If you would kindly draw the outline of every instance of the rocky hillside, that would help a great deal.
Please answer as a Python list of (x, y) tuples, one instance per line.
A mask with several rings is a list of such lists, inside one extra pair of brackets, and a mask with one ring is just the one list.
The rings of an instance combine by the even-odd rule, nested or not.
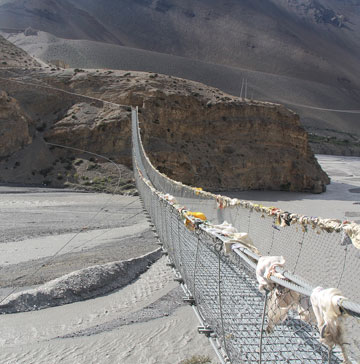
[(9, 1), (5, 0), (0, 3), (0, 23), (2, 28), (13, 29), (26, 29), (30, 27), (37, 30), (52, 29), (52, 33), (65, 38), (71, 38), (74, 34), (81, 39), (90, 39), (99, 41), (120, 43), (118, 39), (107, 31), (107, 30), (95, 17), (73, 5), (66, 0), (56, 1), (58, 0), (21, 0)]
[(205, 98), (201, 95), (202, 85), (195, 85), (191, 94), (167, 93), (160, 91), (144, 100), (141, 116), (145, 147), (158, 169), (175, 180), (180, 180), (189, 185), (200, 186), (210, 191), (223, 190), (255, 189), (300, 191), (305, 190), (319, 192), (324, 191), (324, 184), (329, 182), (317, 163), (309, 146), (307, 134), (300, 125), (298, 115), (279, 105), (252, 101), (244, 102), (224, 94), (215, 94)]
[(0, 36), (0, 56), (1, 54), (0, 63), (0, 68), (17, 67), (22, 67), (26, 68), (33, 67), (39, 67), (40, 65), (34, 58), (30, 57), (28, 53), (17, 47), (13, 47), (15, 46), (4, 38), (5, 37)]
[(22, 149), (27, 145), (31, 143), (32, 141), (29, 131), (31, 120), (23, 113), (16, 100), (12, 98), (4, 91), (0, 91), (0, 158), (10, 155)]
[[(126, 105), (139, 105), (145, 147), (156, 167), (175, 179), (211, 190), (274, 189), (297, 191), (303, 190), (321, 192), (329, 180), (317, 163), (309, 146), (307, 134), (300, 125), (297, 115), (279, 105), (259, 102), (245, 102), (202, 84), (162, 75), (148, 73), (116, 71), (54, 70), (11, 70), (12, 80), (25, 80), (33, 85), (2, 80), (9, 75), (7, 70), (1, 72), (1, 87), (16, 100), (23, 113), (28, 116), (28, 123), (34, 125), (31, 137), (34, 141), (26, 146), (22, 142), (20, 151), (13, 153), (9, 151), (7, 158), (1, 161), (0, 165), (2, 182), (21, 180), (28, 183), (43, 183), (54, 185), (71, 184), (100, 185), (105, 182), (88, 176), (79, 176), (80, 167), (87, 172), (99, 170), (101, 165), (99, 158), (87, 159), (71, 152), (65, 152), (43, 143), (45, 141), (70, 146), (105, 155), (131, 168), (130, 149), (130, 107), (109, 105), (49, 89), (54, 87)], [(9, 119), (1, 119), (2, 124), (9, 125)], [(43, 87), (35, 87), (35, 82)], [(29, 101), (36, 99), (35, 103)]]
[(245, 78), (248, 82), (248, 94), (250, 98), (284, 104), (301, 115), (301, 123), (314, 137), (310, 140), (315, 151), (335, 154), (360, 155), (360, 134), (358, 126), (358, 113), (334, 112), (325, 109), (358, 110), (360, 102), (360, 76), (358, 70), (360, 55), (360, 0), (192, 0), (106, 0), (101, 2), (94, 0), (0, 0), (0, 26), (7, 38), (33, 55), (47, 63), (56, 60), (57, 64), (67, 64), (74, 68), (102, 68), (145, 71), (170, 75), (197, 81), (213, 86), (233, 95), (240, 96), (241, 84)]

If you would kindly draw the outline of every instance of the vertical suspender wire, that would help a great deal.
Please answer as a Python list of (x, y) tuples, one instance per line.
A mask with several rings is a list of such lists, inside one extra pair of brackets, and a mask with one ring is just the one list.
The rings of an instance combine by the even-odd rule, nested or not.
[(345, 250), (343, 264), (342, 270), (340, 276), (339, 274), (339, 279), (338, 283), (337, 288), (339, 288), (345, 270), (347, 257), (348, 253), (348, 245), (345, 244), (345, 240), (347, 239), (347, 235), (343, 230), (342, 234), (343, 234), (342, 240), (340, 244), (341, 245), (345, 245)]
[(196, 274), (197, 270), (198, 254), (200, 242), (200, 229), (196, 229), (197, 239), (197, 243), (195, 257), (194, 269), (193, 276), (193, 290), (192, 294), (195, 299), (196, 295)]
[(171, 259), (173, 260), (173, 247), (171, 237), (171, 228), (170, 223), (171, 223), (170, 219), (169, 204), (167, 201), (163, 201), (163, 203), (165, 211), (165, 221), (166, 237), (168, 249), (171, 255)]
[(265, 290), (265, 295), (263, 311), (262, 316), (262, 320), (260, 333), (259, 348), (259, 364), (263, 363), (262, 362), (262, 346), (264, 330), (265, 317), (269, 291), (267, 290)]
[(249, 208), (248, 217), (248, 228), (247, 231), (249, 235), (250, 233), (250, 229), (251, 215), (251, 211)]
[(166, 245), (164, 239), (164, 227), (163, 220), (164, 222), (163, 209), (161, 207), (159, 199), (157, 199), (158, 210), (159, 208), (160, 210), (160, 225), (162, 225), (158, 227), (160, 227), (160, 233), (162, 242), (166, 248)]
[(272, 236), (271, 243), (269, 249), (267, 253), (269, 255), (271, 255), (271, 253), (273, 246), (275, 235), (275, 230), (274, 226), (275, 222), (275, 217), (274, 219), (274, 224), (272, 224)]
[(300, 244), (300, 248), (297, 258), (296, 262), (293, 269), (292, 270), (293, 273), (295, 273), (300, 257), (304, 243), (304, 242), (306, 231), (303, 231), (303, 234), (301, 242), (298, 244)]
[(170, 205), (166, 207), (169, 209), (169, 215), (168, 213), (169, 219), (169, 230), (170, 228), (169, 237), (169, 243), (171, 246), (171, 263), (175, 264), (176, 262), (176, 256), (174, 244), (174, 239), (173, 226), (173, 222), (172, 213)]
[(224, 343), (224, 348), (227, 356), (229, 356), (229, 353), (227, 349), (227, 345), (225, 331), (223, 315), (222, 303), (221, 288), (221, 260), (220, 251), (218, 251), (218, 295), (219, 303), (220, 317), (221, 321), (222, 335)]
[(180, 266), (178, 268), (179, 271), (182, 276), (185, 276), (185, 272), (183, 271), (187, 268), (183, 265), (184, 261), (182, 254), (182, 244), (180, 230), (180, 220), (178, 217), (177, 222), (177, 233), (178, 237), (179, 253), (179, 264)]

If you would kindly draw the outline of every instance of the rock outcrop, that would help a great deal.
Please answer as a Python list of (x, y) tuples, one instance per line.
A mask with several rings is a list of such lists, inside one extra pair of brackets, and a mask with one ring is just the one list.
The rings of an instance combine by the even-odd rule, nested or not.
[(26, 146), (26, 145), (31, 143), (32, 139), (29, 132), (29, 120), (25, 113), (21, 109), (17, 101), (11, 97), (4, 91), (0, 91), (0, 158), (9, 156), (15, 152), (20, 150)]
[(169, 96), (159, 105), (158, 99), (146, 100), (142, 114), (144, 131), (143, 135), (145, 147), (157, 168), (172, 178), (194, 186), (200, 186), (210, 191), (223, 190), (241, 190), (256, 189), (323, 192), (329, 180), (319, 166), (308, 144), (308, 135), (300, 125), (298, 115), (279, 105), (247, 101), (243, 102), (229, 100), (203, 105), (193, 97)]
[(19, 67), (29, 68), (36, 67), (40, 67), (40, 65), (35, 59), (31, 57), (23, 50), (14, 46), (14, 45), (5, 39), (4, 37), (0, 36), (0, 68)]
[(48, 141), (63, 145), (73, 146), (85, 150), (89, 150), (116, 159), (117, 161), (130, 167), (131, 165), (131, 126), (129, 120), (129, 111), (122, 108), (114, 107), (106, 105), (103, 107), (89, 104), (85, 102), (75, 103), (68, 111), (67, 114), (45, 133), (45, 137)]
[(340, 28), (343, 27), (345, 21), (347, 20), (345, 16), (341, 14), (337, 14), (334, 10), (329, 7), (324, 6), (316, 0), (304, 0), (300, 2), (297, 0), (280, 0), (279, 3), (285, 3), (289, 6), (294, 8), (304, 17), (306, 17), (314, 22), (322, 24), (329, 24)]
[[(131, 150), (130, 105), (139, 106), (142, 132), (145, 149), (156, 167), (173, 179), (212, 191), (258, 189), (322, 192), (329, 180), (318, 164), (308, 144), (308, 135), (301, 126), (297, 115), (280, 105), (239, 99), (202, 84), (169, 76), (140, 72), (68, 70), (26, 71), (27, 80), (35, 78), (48, 88), (34, 87), (25, 88), (24, 84), (9, 82), (5, 85), (31, 115), (36, 115), (38, 136), (50, 142), (78, 148), (105, 155), (120, 163), (131, 166)], [(28, 100), (34, 92), (38, 94), (46, 93), (47, 103), (39, 105), (29, 104)], [(62, 93), (59, 89), (116, 103), (123, 106), (107, 104), (91, 99)], [(25, 71), (20, 71), (23, 80)], [(48, 87), (57, 87), (53, 91)]]

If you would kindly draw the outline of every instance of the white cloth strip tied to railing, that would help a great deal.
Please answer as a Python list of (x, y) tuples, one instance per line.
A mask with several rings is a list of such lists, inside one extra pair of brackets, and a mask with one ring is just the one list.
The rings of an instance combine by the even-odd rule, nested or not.
[(266, 329), (267, 334), (273, 331), (274, 326), (284, 321), (287, 317), (289, 311), (293, 310), (297, 311), (301, 319), (306, 322), (310, 321), (309, 305), (306, 301), (302, 299), (300, 294), (296, 291), (287, 289), (287, 288), (275, 283), (271, 279), (271, 277), (275, 277), (286, 280), (284, 275), (276, 270), (279, 267), (283, 268), (285, 265), (285, 259), (281, 256), (263, 256), (258, 259), (256, 270), (256, 274), (259, 285), (259, 292), (272, 291), (267, 303), (268, 311), (268, 325)]
[(301, 300), (300, 294), (296, 291), (284, 289), (283, 286), (274, 283), (271, 279), (272, 276), (282, 279), (287, 279), (280, 273), (276, 272), (276, 267), (285, 267), (285, 261), (283, 257), (279, 256), (265, 256), (259, 258), (256, 270), (257, 279), (259, 283), (260, 292), (273, 291), (268, 301), (268, 325), (266, 329), (266, 333), (271, 333), (275, 325), (285, 320), (289, 310), (298, 310), (300, 319), (309, 322), (314, 321), (314, 314), (316, 319), (318, 328), (320, 332), (320, 341), (328, 346), (330, 350), (337, 344), (341, 349), (345, 364), (350, 364), (351, 362), (348, 357), (345, 346), (345, 330), (343, 322), (345, 312), (341, 306), (346, 299), (338, 289), (334, 288), (325, 289), (321, 287), (314, 288), (310, 297), (312, 308), (307, 300)]
[(320, 341), (327, 345), (331, 349), (336, 345), (340, 346), (344, 359), (344, 363), (350, 363), (346, 350), (345, 345), (344, 311), (341, 308), (342, 301), (347, 300), (342, 294), (341, 291), (335, 288), (331, 288), (325, 289), (321, 287), (315, 287), (310, 298), (317, 322), (317, 325), (320, 332)]
[(275, 269), (278, 267), (284, 267), (285, 263), (284, 257), (280, 256), (263, 256), (259, 258), (257, 265), (256, 272), (257, 279), (259, 283), (259, 291), (263, 293), (265, 289), (270, 290), (274, 289), (274, 283), (269, 278), (274, 274), (280, 278), (285, 279), (285, 277), (281, 274), (277, 273)]

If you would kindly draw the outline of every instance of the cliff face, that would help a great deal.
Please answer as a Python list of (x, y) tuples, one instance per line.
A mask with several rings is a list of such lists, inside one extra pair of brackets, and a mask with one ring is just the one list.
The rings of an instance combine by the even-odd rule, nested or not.
[(85, 150), (89, 150), (114, 159), (121, 163), (131, 167), (131, 125), (129, 121), (129, 111), (124, 109), (110, 106), (101, 106), (91, 105), (85, 102), (81, 102), (75, 104), (69, 108), (65, 116), (57, 122), (45, 133), (45, 137), (48, 141), (63, 145), (71, 146)]
[(27, 145), (31, 143), (32, 139), (29, 133), (29, 119), (21, 109), (17, 101), (9, 96), (6, 92), (0, 90), (0, 157), (6, 157), (23, 148)]
[(239, 190), (258, 189), (320, 192), (325, 190), (325, 185), (329, 180), (318, 164), (308, 144), (308, 135), (300, 125), (298, 115), (279, 105), (249, 101), (245, 102), (232, 99), (202, 104), (195, 96), (181, 97), (173, 95), (166, 98), (158, 97), (146, 100), (142, 112), (144, 145), (153, 162), (158, 169), (172, 178), (194, 186), (200, 186), (208, 190)]
[[(37, 138), (44, 138), (50, 142), (74, 147), (105, 155), (123, 164), (131, 166), (131, 146), (130, 107), (125, 105), (139, 105), (142, 132), (145, 149), (156, 167), (173, 179), (209, 190), (230, 190), (263, 189), (322, 192), (329, 180), (318, 164), (308, 144), (307, 134), (300, 125), (298, 115), (279, 105), (240, 99), (198, 83), (162, 75), (136, 72), (112, 71), (88, 71), (58, 70), (51, 72), (26, 71), (27, 79), (37, 78), (37, 82), (44, 85), (123, 104), (119, 107), (39, 87), (27, 87), (6, 81), (5, 85), (29, 114), (35, 116), (38, 127)], [(47, 103), (37, 107), (28, 100), (35, 93), (46, 93)], [(18, 76), (24, 78), (23, 72)]]

